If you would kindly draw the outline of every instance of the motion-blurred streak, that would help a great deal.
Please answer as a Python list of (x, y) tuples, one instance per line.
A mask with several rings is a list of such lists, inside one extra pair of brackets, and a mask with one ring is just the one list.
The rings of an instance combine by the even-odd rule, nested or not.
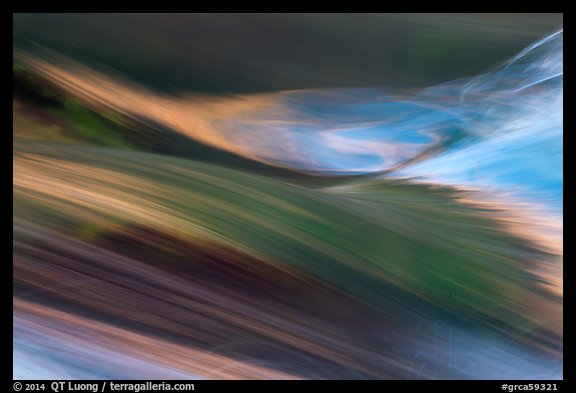
[(466, 143), (456, 144), (443, 153), (401, 169), (393, 176), (414, 178), (481, 190), (493, 198), (515, 202), (535, 204), (541, 207), (543, 215), (553, 216), (561, 226), (563, 182), (563, 33), (561, 29), (530, 46), (513, 58), (489, 73), (473, 78), (465, 84), (461, 91), (460, 101), (464, 107), (471, 106), (467, 114), (466, 125), (472, 136)]
[(178, 98), (160, 95), (109, 77), (96, 71), (56, 56), (60, 66), (27, 54), (17, 53), (16, 58), (39, 74), (83, 100), (89, 107), (108, 108), (128, 116), (155, 122), (209, 145), (269, 164), (311, 172), (340, 174), (373, 172), (389, 169), (423, 155), (438, 151), (443, 145), (462, 138), (464, 133), (456, 129), (453, 124), (459, 115), (448, 110), (439, 110), (426, 102), (417, 102), (400, 96), (393, 101), (381, 91), (372, 89), (356, 89), (325, 91), (295, 91), (225, 98), (196, 95)]
[(14, 378), (273, 379), (560, 379), (563, 374), (563, 206), (563, 33), (560, 29), (483, 74), (403, 92), (380, 87), (303, 89), (265, 93), (221, 96), (197, 93), (170, 95), (124, 80), (105, 67), (93, 68), (33, 42), (14, 49), (15, 71), (13, 167)]
[[(148, 335), (136, 333), (127, 328), (99, 322), (53, 308), (17, 299), (14, 302), (15, 335), (18, 339), (15, 349), (19, 357), (14, 379), (25, 378), (31, 369), (35, 368), (37, 379), (60, 379), (64, 378), (93, 379), (285, 379), (297, 379), (293, 376), (246, 362), (242, 362), (207, 351), (199, 350)], [(50, 361), (50, 357), (59, 359), (71, 365), (58, 365)], [(35, 364), (36, 356), (45, 361)]]
[[(500, 336), (518, 348), (507, 352), (517, 357), (525, 344), (539, 349), (541, 361), (529, 361), (531, 371), (551, 368), (557, 374), (554, 358), (560, 356), (559, 323), (552, 295), (528, 280), (530, 266), (547, 256), (532, 245), (503, 231), (474, 208), (456, 202), (449, 189), (376, 182), (353, 197), (304, 188), (215, 166), (142, 153), (24, 141), (14, 146), (15, 250), (15, 295), (82, 314), (190, 344), (203, 351), (221, 347), (226, 354), (294, 375), (310, 378), (406, 378), (409, 363), (405, 349), (428, 345), (432, 324), (459, 326), (458, 334), (466, 338), (461, 345)], [(462, 360), (459, 368), (439, 360), (434, 369), (418, 371), (421, 378), (474, 377), (473, 366)], [(490, 371), (497, 377), (525, 371), (513, 367)], [(433, 345), (426, 351), (440, 357), (448, 356)]]
[(391, 176), (422, 177), (444, 184), (502, 188), (507, 187), (523, 198), (541, 199), (557, 208), (561, 205), (562, 173), (545, 169), (527, 157), (544, 156), (555, 168), (562, 168), (562, 30), (534, 44), (499, 68), (480, 76), (424, 89), (412, 95), (390, 95), (379, 89), (351, 89), (305, 90), (225, 98), (205, 96), (170, 97), (158, 94), (113, 78), (52, 54), (43, 59), (19, 52), (15, 57), (39, 74), (78, 97), (91, 107), (105, 107), (126, 115), (160, 124), (205, 144), (265, 163), (302, 171), (329, 174), (352, 174), (385, 171)]

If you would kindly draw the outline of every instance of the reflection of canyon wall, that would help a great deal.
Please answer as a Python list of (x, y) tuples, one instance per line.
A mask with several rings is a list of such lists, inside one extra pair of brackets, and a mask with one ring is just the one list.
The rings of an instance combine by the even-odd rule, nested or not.
[[(518, 16), (505, 27), (505, 16), (441, 15), (432, 23), (423, 15), (354, 16), (286, 15), (286, 25), (262, 27), (260, 16), (244, 16), (265, 31), (276, 32), (246, 48), (255, 30), (221, 25), (235, 16), (119, 15), (17, 16), (14, 58), (13, 177), (14, 378), (87, 379), (562, 379), (563, 347), (562, 217), (563, 101), (562, 31), (537, 41), (501, 65), (464, 74), (474, 58), (451, 50), (463, 46), (483, 57), (482, 45), (502, 37), (488, 57), (522, 43), (562, 15)], [(396, 50), (385, 40), (372, 65), (351, 69), (368, 55), (349, 43), (365, 36), (366, 26), (385, 19), (391, 23), (372, 32), (408, 30), (404, 22), (419, 28), (394, 38), (405, 48)], [(360, 58), (338, 62), (313, 84), (320, 70), (309, 50), (325, 40), (342, 41), (340, 56), (356, 52)], [(106, 32), (117, 40), (104, 50), (105, 38), (79, 49), (89, 32), (70, 43), (70, 35), (51, 29), (41, 41), (37, 31), (64, 17), (70, 31)], [(181, 76), (211, 67), (215, 55), (223, 63), (212, 71), (223, 78), (206, 77), (206, 94), (181, 92), (203, 75), (183, 79), (176, 89), (166, 88)], [(293, 48), (293, 21), (323, 21), (301, 49)], [(205, 33), (212, 47), (206, 57), (184, 50), (196, 46), (190, 31), (215, 31), (208, 21), (218, 22), (220, 34)], [(150, 43), (148, 49), (136, 40), (133, 50), (117, 51), (127, 37), (118, 35), (119, 30)], [(129, 75), (117, 66), (157, 50)], [(266, 69), (273, 62), (284, 64), (254, 85), (254, 69)], [(266, 48), (265, 42), (274, 43), (270, 58), (256, 64), (249, 57)], [(274, 55), (279, 47), (308, 59), (300, 64)], [(444, 83), (410, 86), (405, 78), (422, 66), (412, 83), (439, 78)], [(227, 89), (243, 93), (218, 95), (214, 92), (239, 75), (246, 77)], [(357, 21), (338, 34), (330, 23), (340, 18)], [(273, 88), (286, 70), (299, 64), (292, 77)], [(83, 51), (93, 51), (95, 58), (117, 53), (100, 64)], [(183, 35), (182, 21), (200, 20)], [(233, 31), (246, 31), (231, 50)], [(531, 32), (514, 26), (534, 21)], [(242, 57), (234, 72), (228, 59)], [(374, 83), (397, 78), (385, 88)], [(105, 28), (108, 21), (132, 21)], [(141, 31), (143, 21), (151, 23), (149, 32)], [(381, 65), (395, 53), (396, 63)], [(158, 70), (141, 79), (156, 63)], [(326, 59), (335, 47), (326, 46)], [(472, 37), (487, 34), (480, 43)], [(85, 29), (73, 24), (85, 20)]]
[[(558, 372), (553, 359), (559, 355), (560, 319), (555, 300), (525, 278), (530, 265), (536, 268), (546, 254), (506, 232), (475, 209), (456, 203), (448, 190), (384, 183), (329, 191), (311, 190), (210, 165), (140, 153), (17, 141), (14, 152), (15, 216), (15, 296), (25, 302), (38, 302), (55, 311), (57, 319), (90, 317), (115, 329), (130, 329), (143, 340), (166, 340), (201, 352), (214, 351), (231, 363), (243, 362), (242, 375), (222, 373), (222, 377), (253, 378), (261, 367), (278, 371), (269, 378), (287, 376), (310, 378), (414, 378), (473, 377), (473, 367), (460, 359), (461, 369), (446, 364), (446, 356), (458, 356), (456, 351), (443, 352), (454, 334), (460, 341), (462, 354), (496, 334), (508, 336), (511, 343), (524, 336), (516, 349), (502, 353), (498, 369), (520, 376), (528, 369), (552, 377)], [(426, 361), (437, 360), (427, 371), (412, 368), (409, 358), (426, 347)], [(176, 367), (181, 372), (204, 377), (212, 377), (193, 363)], [(524, 344), (544, 351), (537, 359), (525, 360)], [(167, 353), (151, 359), (158, 367), (174, 367)], [(524, 368), (506, 366), (511, 359), (518, 360)], [(73, 335), (66, 324), (55, 328)], [(51, 324), (42, 316), (40, 326)]]

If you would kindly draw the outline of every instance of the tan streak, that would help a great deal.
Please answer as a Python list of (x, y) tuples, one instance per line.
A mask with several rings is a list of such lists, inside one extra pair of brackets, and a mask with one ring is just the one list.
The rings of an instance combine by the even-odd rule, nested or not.
[(66, 64), (73, 71), (69, 71), (32, 56), (24, 54), (17, 54), (17, 58), (22, 61), (41, 75), (84, 101), (88, 105), (98, 105), (109, 108), (129, 116), (140, 117), (159, 123), (208, 145), (262, 161), (262, 152), (258, 152), (258, 157), (253, 154), (253, 150), (245, 145), (230, 140), (231, 134), (214, 126), (212, 122), (235, 118), (242, 118), (242, 114), (248, 111), (257, 111), (274, 106), (281, 94), (264, 94), (226, 98), (213, 97), (199, 94), (176, 98), (153, 93), (142, 88), (123, 82), (113, 81), (102, 74), (76, 63), (67, 60)]

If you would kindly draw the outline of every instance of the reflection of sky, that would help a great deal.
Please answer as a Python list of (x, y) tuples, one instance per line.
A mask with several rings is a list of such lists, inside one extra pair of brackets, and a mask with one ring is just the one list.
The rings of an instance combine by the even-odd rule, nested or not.
[(85, 380), (108, 379), (148, 379), (152, 376), (164, 379), (201, 379), (199, 377), (189, 374), (133, 356), (128, 356), (110, 348), (105, 348), (85, 338), (62, 340), (54, 339), (40, 332), (35, 335), (30, 332), (26, 333), (16, 330), (14, 335), (13, 348), (13, 379), (38, 379), (42, 380), (59, 379), (76, 379)]
[[(454, 123), (458, 121), (453, 113), (417, 102), (405, 101), (382, 101), (374, 91), (366, 89), (362, 100), (358, 99), (359, 90), (353, 90), (352, 102), (346, 100), (346, 91), (338, 91), (337, 102), (331, 101), (313, 103), (308, 95), (315, 96), (317, 92), (292, 92), (281, 102), (282, 110), (261, 111), (233, 124), (234, 131), (228, 134), (238, 145), (269, 161), (306, 171), (341, 173), (361, 173), (386, 170), (413, 158), (427, 149), (440, 144), (446, 139), (454, 137)], [(373, 99), (381, 100), (374, 103)]]
[(446, 184), (483, 188), (497, 189), (512, 192), (512, 194), (525, 200), (536, 200), (547, 205), (557, 212), (562, 212), (563, 174), (562, 170), (563, 158), (562, 135), (561, 128), (552, 128), (544, 129), (536, 126), (519, 132), (477, 141), (473, 144), (446, 153), (408, 167), (395, 173), (400, 176), (418, 177)]
[(562, 70), (562, 34), (556, 34), (532, 46), (513, 62), (492, 73), (471, 80), (462, 90), (462, 106), (466, 106), (469, 120), (465, 127), (473, 137), (467, 143), (459, 144), (439, 155), (396, 172), (398, 176), (417, 177), (438, 182), (482, 189), (490, 191), (503, 191), (522, 201), (536, 201), (546, 206), (554, 213), (562, 213), (563, 172), (563, 93)]
[(334, 89), (290, 92), (283, 95), (277, 106), (251, 113), (233, 124), (233, 132), (228, 134), (234, 142), (269, 162), (306, 171), (336, 174), (372, 172), (390, 170), (417, 157), (419, 161), (392, 173), (387, 176), (416, 177), (425, 180), (506, 193), (522, 200), (537, 201), (546, 205), (553, 211), (562, 213), (563, 172), (562, 65), (562, 35), (561, 31), (533, 45), (508, 62), (493, 71), (471, 79), (452, 82), (428, 88), (411, 97), (387, 95), (376, 89)]

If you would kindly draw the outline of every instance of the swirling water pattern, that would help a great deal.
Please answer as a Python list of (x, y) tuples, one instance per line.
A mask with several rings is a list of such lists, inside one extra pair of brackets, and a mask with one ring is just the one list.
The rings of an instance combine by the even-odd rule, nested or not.
[[(24, 139), (17, 129), (43, 127), (38, 121), (14, 126), (14, 378), (58, 379), (115, 378), (202, 379), (562, 379), (562, 31), (532, 45), (510, 61), (485, 74), (403, 94), (376, 88), (316, 89), (227, 97), (161, 95), (50, 53), (44, 57), (17, 51), (15, 58), (51, 88), (104, 116), (117, 116), (130, 132), (171, 132), (261, 165), (263, 170), (243, 170), (216, 159), (204, 160), (155, 152), (57, 140), (53, 141)], [(273, 168), (288, 170), (289, 176), (278, 176)]]

